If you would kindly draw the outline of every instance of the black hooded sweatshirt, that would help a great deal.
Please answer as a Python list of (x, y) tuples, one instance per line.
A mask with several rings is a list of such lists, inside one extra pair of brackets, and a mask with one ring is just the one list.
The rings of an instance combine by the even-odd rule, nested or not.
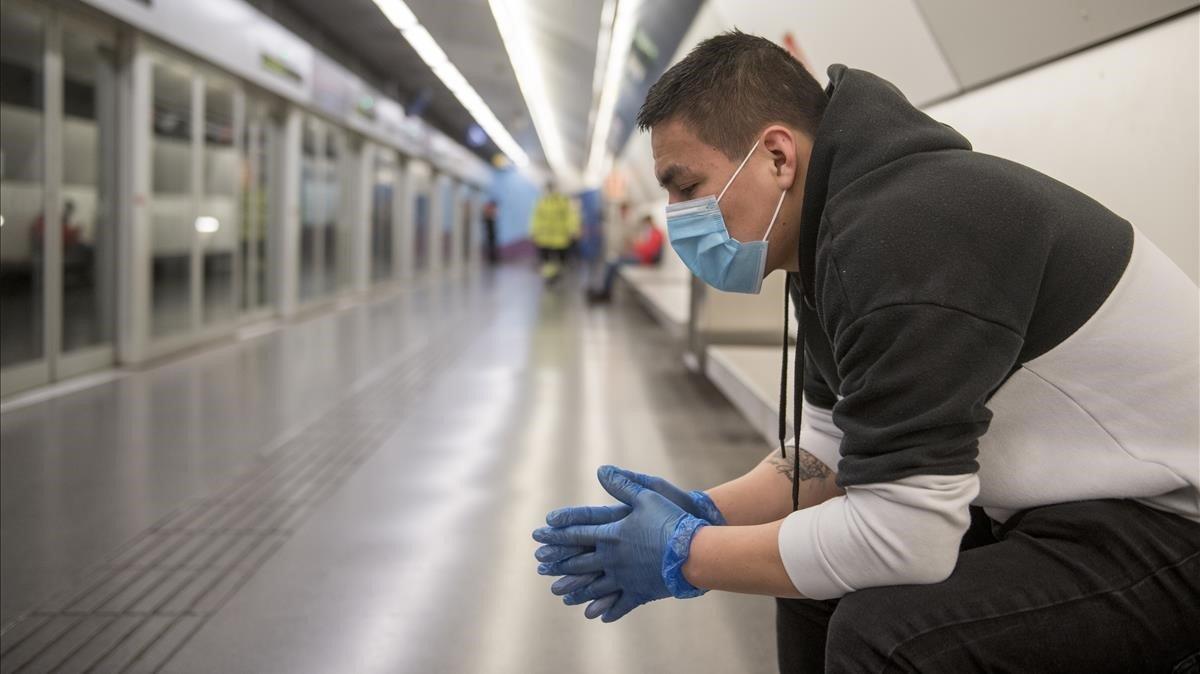
[(893, 85), (869, 73), (837, 65), (830, 68), (829, 103), (814, 139), (802, 210), (800, 273), (790, 275), (789, 286), (805, 338), (804, 419), (799, 444), (833, 468), (848, 496), (790, 515), (780, 533), (781, 553), (794, 583), (810, 597), (827, 598), (872, 585), (939, 581), (952, 571), (969, 504), (984, 505), (997, 520), (1020, 508), (1088, 498), (1132, 497), (1200, 521), (1197, 330), (1198, 297), (1195, 284), (1129, 223), (1087, 196), (1028, 167), (973, 151), (966, 138), (912, 106)]

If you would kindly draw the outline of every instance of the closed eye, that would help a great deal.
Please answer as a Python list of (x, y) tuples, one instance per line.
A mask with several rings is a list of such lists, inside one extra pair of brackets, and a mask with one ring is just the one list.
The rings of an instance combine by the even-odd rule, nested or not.
[(685, 187), (681, 187), (679, 191), (681, 195), (689, 199), (692, 198), (692, 195), (696, 187), (696, 183)]

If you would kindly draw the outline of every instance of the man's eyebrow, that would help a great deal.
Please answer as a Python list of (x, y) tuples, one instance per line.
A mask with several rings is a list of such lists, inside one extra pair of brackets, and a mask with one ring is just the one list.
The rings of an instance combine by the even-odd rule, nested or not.
[(672, 184), (680, 173), (685, 173), (687, 169), (677, 164), (670, 164), (663, 172), (657, 176), (658, 181), (661, 187), (665, 188)]

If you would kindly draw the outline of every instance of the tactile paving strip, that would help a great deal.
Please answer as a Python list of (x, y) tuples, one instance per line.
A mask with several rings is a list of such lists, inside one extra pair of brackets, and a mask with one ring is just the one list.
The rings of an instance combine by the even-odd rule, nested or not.
[(325, 497), (337, 488), (366, 458), (383, 444), (404, 419), (397, 411), (422, 390), (425, 383), (466, 345), (467, 338), (451, 334), (431, 339), (373, 382), (348, 397), (278, 447), (220, 492), (177, 510), (127, 544), (120, 552), (91, 571), (84, 580), (7, 626), (0, 635), (0, 672), (158, 672), (258, 569)]

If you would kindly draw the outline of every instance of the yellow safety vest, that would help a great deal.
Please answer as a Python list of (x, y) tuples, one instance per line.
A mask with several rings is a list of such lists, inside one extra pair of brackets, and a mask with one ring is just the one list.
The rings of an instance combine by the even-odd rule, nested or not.
[(579, 216), (567, 196), (550, 194), (540, 199), (534, 211), (531, 223), (531, 237), (535, 245), (541, 248), (566, 249), (573, 240), (579, 236), (580, 228)]

